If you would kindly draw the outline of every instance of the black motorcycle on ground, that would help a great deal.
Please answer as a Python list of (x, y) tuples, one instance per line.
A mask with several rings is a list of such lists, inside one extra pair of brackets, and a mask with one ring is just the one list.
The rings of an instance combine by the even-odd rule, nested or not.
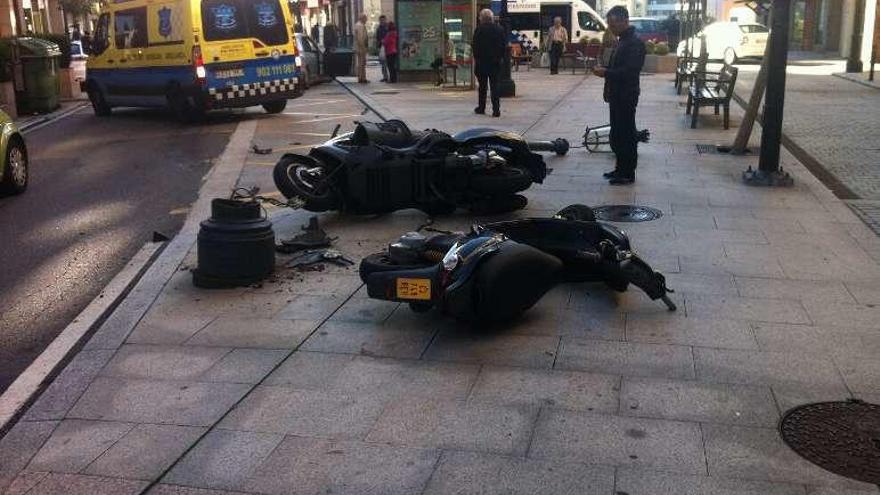
[(360, 264), (360, 277), (366, 284), (370, 298), (409, 303), (414, 311), (426, 311), (435, 307), (459, 319), (490, 323), (506, 321), (519, 315), (534, 305), (547, 291), (560, 282), (603, 282), (616, 291), (625, 291), (631, 283), (640, 288), (653, 300), (661, 299), (672, 312), (677, 308), (669, 297), (664, 277), (631, 251), (628, 237), (613, 225), (596, 221), (589, 206), (571, 205), (551, 218), (533, 218), (475, 225), (469, 234), (444, 234), (428, 238), (417, 232), (407, 233), (382, 252), (367, 256)]
[(274, 168), (273, 177), (277, 187), (287, 198), (302, 204), (305, 209), (316, 212), (339, 210), (356, 214), (376, 214), (414, 207), (430, 214), (450, 213), (458, 208), (465, 208), (477, 213), (499, 213), (523, 208), (528, 201), (519, 193), (534, 183), (541, 183), (548, 173), (544, 159), (534, 151), (552, 151), (563, 156), (568, 150), (568, 142), (561, 138), (554, 141), (528, 142), (519, 134), (483, 128), (473, 129), (452, 136), (436, 130), (412, 131), (402, 121), (394, 120), (382, 123), (360, 122), (354, 131), (334, 138), (312, 149), (308, 155), (285, 154)]

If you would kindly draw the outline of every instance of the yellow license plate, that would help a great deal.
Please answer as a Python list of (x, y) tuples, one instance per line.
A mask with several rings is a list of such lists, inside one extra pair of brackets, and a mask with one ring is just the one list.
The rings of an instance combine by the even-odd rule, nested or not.
[(397, 298), (401, 299), (418, 300), (431, 300), (431, 283), (430, 279), (399, 278), (396, 281), (396, 286)]

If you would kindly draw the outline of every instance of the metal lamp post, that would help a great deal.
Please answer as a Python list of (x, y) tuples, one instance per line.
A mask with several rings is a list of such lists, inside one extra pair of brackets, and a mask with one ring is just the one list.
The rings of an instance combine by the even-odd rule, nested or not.
[(773, 0), (771, 15), (771, 31), (768, 52), (769, 56), (765, 100), (763, 115), (760, 157), (758, 170), (749, 169), (742, 174), (746, 184), (760, 186), (793, 186), (793, 178), (779, 166), (783, 116), (788, 46), (790, 6), (792, 0)]
[(863, 39), (865, 0), (856, 0), (854, 18), (853, 33), (851, 39), (850, 55), (849, 55), (846, 66), (846, 72), (851, 73), (860, 73), (864, 70), (861, 58)]
[[(498, 88), (500, 97), (514, 97), (516, 92), (516, 87), (511, 75), (511, 64), (509, 43), (506, 43), (502, 63), (501, 71), (499, 75)], [(511, 31), (507, 0), (501, 0), (500, 12), (499, 13), (500, 22), (505, 34), (505, 38), (508, 39)]]

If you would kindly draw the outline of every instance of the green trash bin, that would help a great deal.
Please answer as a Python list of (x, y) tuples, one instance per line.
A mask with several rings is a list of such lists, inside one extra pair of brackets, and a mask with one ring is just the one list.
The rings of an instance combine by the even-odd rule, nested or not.
[(60, 95), (59, 64), (61, 53), (59, 46), (47, 40), (33, 38), (20, 38), (13, 40), (14, 78), (18, 114), (48, 113), (58, 108)]

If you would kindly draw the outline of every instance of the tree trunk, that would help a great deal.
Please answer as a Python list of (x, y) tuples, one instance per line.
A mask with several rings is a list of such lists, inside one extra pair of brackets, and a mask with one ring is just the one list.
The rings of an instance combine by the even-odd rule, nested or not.
[(757, 76), (755, 80), (754, 85), (747, 108), (731, 150), (731, 154), (741, 155), (745, 153), (753, 128), (762, 99), (764, 95), (767, 81), (767, 70), (770, 57), (769, 56), (770, 43), (768, 42), (766, 46), (761, 65)]

